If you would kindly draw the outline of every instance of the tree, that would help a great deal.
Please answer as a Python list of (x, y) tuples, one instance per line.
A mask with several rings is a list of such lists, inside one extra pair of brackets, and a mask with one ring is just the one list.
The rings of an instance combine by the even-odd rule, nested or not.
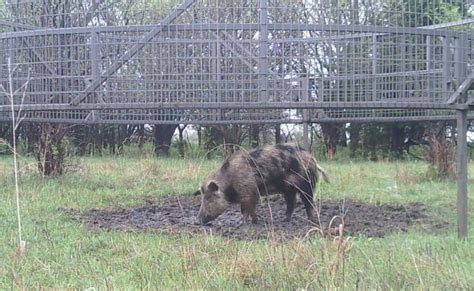
[(172, 138), (175, 131), (179, 124), (161, 124), (154, 126), (154, 151), (157, 156), (168, 156)]

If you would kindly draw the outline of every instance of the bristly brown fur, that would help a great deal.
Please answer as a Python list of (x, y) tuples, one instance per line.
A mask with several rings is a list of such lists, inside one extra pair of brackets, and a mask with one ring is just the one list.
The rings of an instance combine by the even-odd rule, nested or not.
[[(230, 204), (240, 203), (244, 221), (250, 216), (253, 222), (257, 223), (257, 217), (255, 209), (261, 195), (274, 194), (278, 193), (283, 194), (287, 203), (286, 217), (290, 221), (294, 208), (296, 194), (299, 193), (307, 211), (308, 219), (315, 221), (315, 211), (313, 205), (313, 192), (321, 174), (325, 181), (329, 181), (328, 175), (317, 163), (310, 153), (291, 144), (281, 144), (274, 146), (268, 146), (250, 151), (240, 151), (235, 153), (205, 179), (202, 185), (202, 202), (198, 219), (204, 223), (213, 219), (222, 213)], [(213, 185), (212, 190), (209, 189), (209, 185)], [(214, 183), (218, 186), (216, 191)]]

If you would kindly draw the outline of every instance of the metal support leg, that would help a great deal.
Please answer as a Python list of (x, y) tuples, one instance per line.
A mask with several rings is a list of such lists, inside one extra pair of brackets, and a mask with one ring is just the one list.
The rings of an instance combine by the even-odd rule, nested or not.
[(309, 133), (309, 124), (310, 123), (307, 122), (303, 123), (303, 146), (306, 150), (310, 150)]
[(468, 211), (467, 182), (468, 178), (467, 167), (468, 160), (467, 155), (467, 110), (457, 110), (457, 175), (458, 173), (457, 182), (458, 189), (457, 202), (458, 230), (458, 236), (462, 239), (466, 239), (468, 235), (468, 231), (467, 222)]
[[(310, 150), (309, 133), (309, 109), (303, 109), (303, 136), (302, 140), (304, 148), (309, 151)], [(302, 99), (304, 102), (308, 102), (309, 100), (310, 91), (309, 80), (308, 76), (303, 76), (301, 85), (302, 91)]]

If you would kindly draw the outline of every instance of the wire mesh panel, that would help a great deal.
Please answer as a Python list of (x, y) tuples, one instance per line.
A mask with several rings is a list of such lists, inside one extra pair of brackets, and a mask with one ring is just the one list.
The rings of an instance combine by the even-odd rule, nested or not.
[[(27, 82), (26, 91), (18, 93), (12, 101), (24, 110), (26, 120), (84, 123), (262, 123), (397, 120), (433, 120), (453, 117), (448, 100), (460, 83), (473, 71), (473, 40), (474, 6), (466, 0), (371, 0), (334, 1), (330, 0), (253, 0), (111, 1), (48, 1), (19, 0), (2, 2), (0, 9), (0, 81), (4, 88), (19, 88)], [(4, 93), (0, 98), (0, 120), (7, 120), (11, 97)], [(9, 60), (15, 72), (7, 70)]]

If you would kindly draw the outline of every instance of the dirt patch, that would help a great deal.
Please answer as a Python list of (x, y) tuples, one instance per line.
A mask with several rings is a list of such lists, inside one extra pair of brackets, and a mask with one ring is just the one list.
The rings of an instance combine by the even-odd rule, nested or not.
[(341, 222), (341, 217), (344, 217), (345, 231), (349, 234), (361, 234), (371, 237), (382, 237), (387, 234), (395, 232), (406, 232), (411, 225), (416, 224), (427, 226), (431, 228), (446, 228), (446, 223), (434, 222), (427, 213), (423, 204), (419, 203), (400, 205), (385, 204), (381, 205), (372, 205), (352, 200), (336, 201), (321, 201), (320, 206), (320, 225), (313, 225), (306, 218), (304, 207), (299, 200), (291, 222), (284, 222), (284, 214), (286, 206), (284, 199), (279, 195), (275, 195), (261, 203), (257, 211), (260, 221), (257, 225), (241, 225), (241, 215), (238, 207), (232, 207), (207, 226), (196, 225), (196, 218), (200, 204), (200, 198), (191, 196), (169, 197), (156, 202), (149, 202), (145, 205), (140, 207), (117, 209), (93, 209), (78, 215), (90, 228), (100, 228), (114, 230), (157, 230), (169, 233), (197, 233), (218, 234), (228, 237), (243, 239), (255, 239), (266, 238), (270, 236), (287, 237), (301, 237), (313, 233), (319, 233), (322, 228), (326, 234), (328, 229), (333, 229), (329, 224), (335, 227)]

